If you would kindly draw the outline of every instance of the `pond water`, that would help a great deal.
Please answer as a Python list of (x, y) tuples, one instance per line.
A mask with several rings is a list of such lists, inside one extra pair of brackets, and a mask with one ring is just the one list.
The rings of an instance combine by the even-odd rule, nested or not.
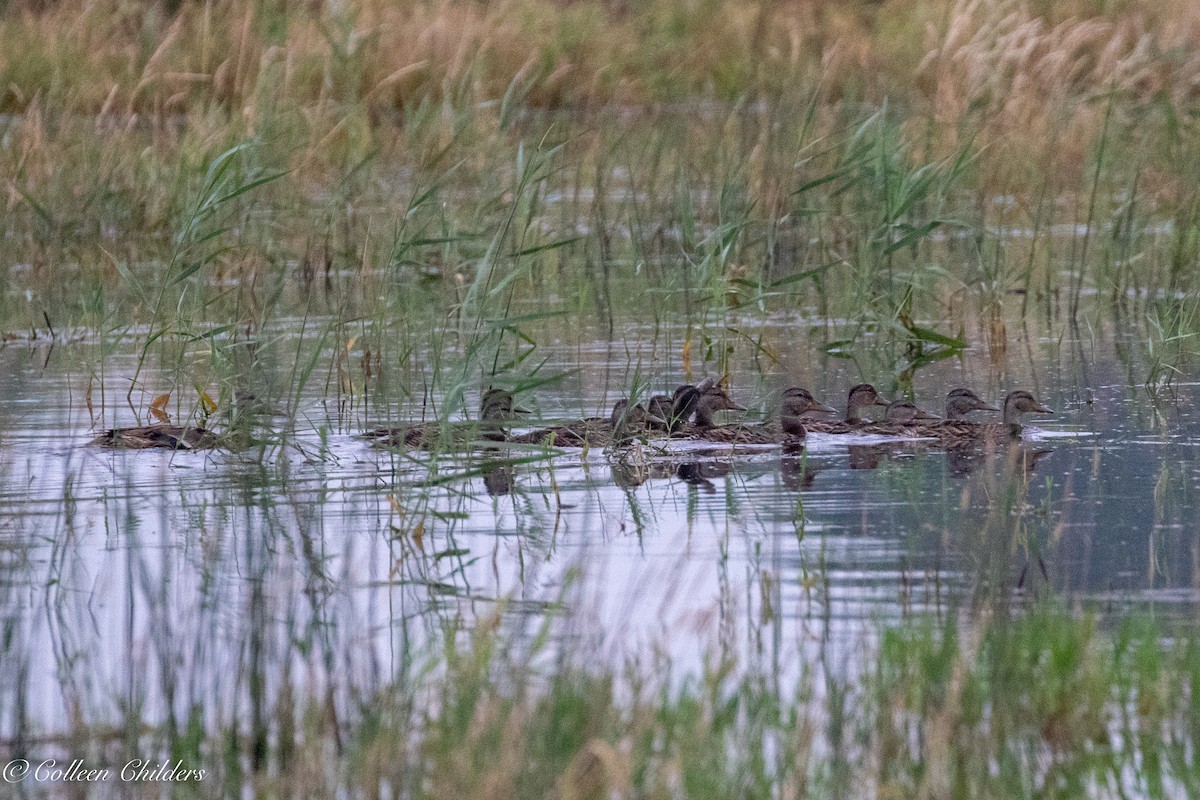
[[(368, 425), (421, 416), (416, 404), (383, 383), (373, 403), (330, 400), (327, 384), (316, 380), (296, 399), (284, 442), (239, 452), (108, 451), (86, 445), (99, 428), (136, 422), (123, 397), (134, 377), (149, 394), (178, 382), (174, 372), (137, 367), (140, 344), (108, 344), (99, 378), (95, 343), (13, 344), (0, 351), (0, 589), (4, 636), (0, 652), (0, 707), (22, 707), (32, 729), (54, 734), (78, 722), (118, 725), (126, 708), (151, 721), (198, 705), (234, 717), (249, 673), (293, 682), (315, 695), (380, 685), (422, 659), (443, 638), (483, 625), (503, 625), (512, 648), (536, 650), (542, 632), (589, 663), (666, 657), (683, 672), (726, 654), (789, 674), (818, 653), (833, 663), (852, 655), (878, 625), (921, 610), (944, 614), (1000, 596), (1057, 592), (1114, 616), (1133, 605), (1192, 616), (1200, 599), (1200, 538), (1196, 537), (1200, 463), (1200, 388), (1186, 383), (1154, 402), (1138, 384), (1120, 333), (1101, 326), (1086, 333), (1015, 336), (1003, 358), (975, 349), (917, 370), (911, 387), (919, 404), (938, 411), (946, 389), (966, 384), (994, 403), (1010, 388), (1029, 388), (1056, 413), (1035, 421), (1020, 445), (977, 459), (962, 459), (928, 446), (815, 435), (803, 456), (768, 448), (677, 447), (666, 453), (645, 448), (616, 459), (599, 450), (544, 456), (526, 451), (429, 459), (372, 448), (353, 435)], [(564, 377), (519, 397), (546, 419), (603, 412), (639, 374), (655, 392), (714, 371), (712, 364), (681, 370), (678, 332), (649, 334), (631, 325), (610, 338), (586, 327), (542, 337), (538, 355)], [(784, 387), (801, 384), (838, 408), (850, 384), (873, 378), (888, 395), (897, 390), (865, 363), (820, 355), (821, 332), (789, 317), (738, 320), (776, 359), (730, 358), (731, 394), (754, 412), (766, 415)], [(17, 715), (7, 714), (0, 735), (13, 736)]]

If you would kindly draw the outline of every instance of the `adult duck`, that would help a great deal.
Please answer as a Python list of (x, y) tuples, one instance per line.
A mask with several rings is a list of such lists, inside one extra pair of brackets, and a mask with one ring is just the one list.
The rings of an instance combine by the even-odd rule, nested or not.
[(745, 407), (733, 401), (724, 388), (714, 382), (699, 392), (695, 404), (695, 421), (684, 424), (670, 434), (674, 438), (689, 438), (694, 439), (705, 438), (704, 434), (719, 426), (716, 420), (716, 413), (724, 410), (745, 411)]
[(976, 411), (987, 411), (998, 412), (1002, 410), (989, 404), (969, 389), (960, 387), (950, 391), (945, 398), (945, 420), (954, 421), (966, 419), (968, 415)]
[(896, 400), (887, 404), (884, 421), (863, 423), (856, 431), (860, 433), (895, 436), (921, 436), (929, 421), (942, 419), (937, 416), (924, 411), (908, 400)]
[(846, 415), (842, 421), (820, 420), (810, 420), (805, 422), (808, 433), (843, 434), (857, 431), (868, 421), (862, 416), (865, 410), (874, 406), (887, 406), (888, 402), (881, 398), (874, 386), (865, 383), (852, 386), (848, 393)]
[(450, 449), (461, 449), (474, 443), (503, 442), (507, 440), (507, 424), (519, 414), (529, 413), (516, 405), (512, 392), (490, 387), (481, 398), (479, 421), (473, 422), (446, 423), (430, 422), (390, 428), (379, 428), (362, 433), (362, 437), (369, 439), (377, 446), (429, 450), (445, 448)]
[[(1046, 414), (1054, 413), (1051, 409), (1037, 401), (1028, 390), (1014, 390), (1007, 395), (1003, 405), (1002, 422), (979, 422), (962, 418), (962, 413), (955, 418), (938, 421), (919, 427), (925, 435), (933, 436), (946, 442), (970, 442), (984, 440), (996, 441), (1019, 438), (1023, 430), (1022, 416), (1029, 413)], [(993, 408), (985, 404), (976, 408), (981, 410)], [(959, 408), (966, 408), (967, 402), (964, 398)]]
[(662, 420), (662, 423), (651, 423), (655, 429), (669, 433), (677, 432), (686, 424), (695, 413), (701, 397), (717, 384), (713, 378), (705, 378), (697, 384), (684, 384), (677, 387), (672, 395), (654, 395), (646, 402), (646, 409), (650, 416)]
[(220, 443), (217, 435), (199, 426), (181, 426), (169, 424), (153, 424), (155, 425), (110, 429), (93, 440), (88, 444), (118, 449), (140, 449), (159, 448), (175, 450), (197, 450), (214, 448)]

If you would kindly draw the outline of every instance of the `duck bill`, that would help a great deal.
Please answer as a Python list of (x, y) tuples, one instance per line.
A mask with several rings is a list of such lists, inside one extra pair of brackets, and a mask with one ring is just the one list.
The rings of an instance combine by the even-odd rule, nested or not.
[(533, 413), (532, 411), (523, 407), (519, 406), (514, 406), (512, 409), (512, 413), (515, 414), (528, 415)]
[(729, 404), (725, 408), (726, 410), (739, 411), (744, 411), (748, 410), (747, 407), (733, 401), (730, 401)]
[(1032, 410), (1037, 413), (1046, 414), (1051, 414), (1055, 413), (1052, 409), (1040, 403), (1034, 405)]
[(814, 401), (806, 410), (806, 412), (835, 413), (839, 413), (836, 409), (828, 405)]
[(918, 412), (915, 418), (917, 419), (932, 420), (939, 420), (942, 418), (940, 416), (923, 411), (918, 411)]
[(985, 405), (980, 406), (977, 410), (983, 411), (998, 412), (1002, 410), (991, 405)]
[(890, 405), (890, 402), (883, 399), (883, 398), (876, 396), (875, 401), (874, 399), (873, 405), (882, 406), (886, 406)]
[(667, 420), (663, 419), (656, 415), (647, 412), (644, 417), (645, 421), (657, 425), (668, 426), (669, 424)]

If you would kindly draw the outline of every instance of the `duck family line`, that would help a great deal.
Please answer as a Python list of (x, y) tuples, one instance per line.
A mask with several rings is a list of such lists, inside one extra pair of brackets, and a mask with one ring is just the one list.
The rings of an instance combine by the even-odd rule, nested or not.
[[(490, 387), (482, 396), (479, 417), (476, 421), (443, 423), (435, 422), (376, 428), (360, 434), (377, 447), (425, 450), (447, 450), (493, 446), (502, 443), (560, 448), (590, 448), (661, 439), (698, 440), (724, 444), (802, 446), (809, 433), (832, 435), (854, 434), (929, 440), (951, 446), (973, 443), (998, 443), (1021, 436), (1023, 414), (1052, 414), (1052, 410), (1036, 400), (1028, 390), (1014, 390), (1007, 395), (1001, 408), (994, 407), (967, 388), (957, 388), (947, 393), (943, 417), (924, 411), (907, 400), (885, 401), (871, 384), (858, 384), (849, 389), (843, 418), (831, 419), (826, 415), (839, 413), (799, 386), (784, 390), (777, 420), (755, 424), (717, 423), (717, 413), (723, 411), (746, 411), (717, 380), (708, 378), (696, 384), (681, 384), (672, 395), (654, 395), (642, 404), (620, 399), (607, 417), (591, 417), (517, 434), (508, 431), (526, 410), (517, 405), (511, 391)], [(90, 444), (111, 448), (134, 449), (158, 448), (196, 450), (222, 446), (222, 437), (202, 427), (164, 424), (106, 430)], [(999, 412), (1000, 420), (981, 420), (968, 418), (977, 412)], [(869, 419), (866, 412), (876, 407), (885, 408), (880, 419)]]

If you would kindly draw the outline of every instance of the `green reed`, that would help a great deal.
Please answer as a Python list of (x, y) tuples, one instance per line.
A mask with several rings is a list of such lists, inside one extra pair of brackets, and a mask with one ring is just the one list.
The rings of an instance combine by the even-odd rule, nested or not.
[[(190, 257), (182, 240), (167, 249), (154, 240), (156, 230), (187, 234), (207, 158), (187, 138), (174, 145), (176, 163), (123, 170), (138, 144), (154, 144), (162, 133), (134, 131), (129, 144), (101, 139), (103, 174), (84, 158), (83, 131), (70, 122), (57, 132), (56, 145), (77, 156), (51, 178), (22, 186), (30, 214), (15, 214), (18, 256), (40, 266), (20, 279), (33, 301), (6, 300), (12, 324), (45, 327), (46, 309), (56, 330), (102, 319), (140, 321), (176, 312), (144, 289), (162, 286), (146, 274), (149, 263), (181, 259), (182, 287), (215, 273), (267, 279), (277, 311), (292, 314), (306, 307), (316, 280), (341, 317), (404, 323), (414, 309), (451, 309), (465, 301), (471, 314), (492, 271), (517, 266), (507, 284), (510, 309), (555, 294), (554, 312), (596, 314), (614, 327), (613, 297), (620, 293), (629, 311), (660, 316), (671, 308), (704, 325), (729, 310), (762, 314), (793, 307), (854, 321), (831, 338), (853, 342), (865, 331), (890, 343), (896, 370), (932, 351), (1003, 330), (975, 331), (966, 312), (1003, 306), (1010, 291), (1050, 298), (1056, 291), (1057, 225), (1071, 222), (1070, 209), (1054, 210), (1051, 197), (1070, 188), (1048, 182), (1010, 210), (994, 205), (981, 175), (995, 168), (992, 153), (969, 138), (949, 157), (927, 159), (902, 130), (909, 121), (891, 107), (834, 125), (818, 117), (799, 138), (766, 135), (786, 117), (788, 106), (753, 112), (740, 107), (711, 117), (684, 114), (685, 131), (671, 115), (633, 123), (603, 119), (587, 139), (567, 115), (522, 118), (505, 106), (501, 129), (492, 134), (465, 128), (422, 158), (422, 139), (441, 123), (419, 116), (404, 136), (419, 158), (409, 163), (368, 144), (332, 171), (331, 192), (306, 197), (298, 183), (312, 179), (301, 168), (255, 188), (253, 203), (237, 199), (239, 247)], [(1186, 216), (1164, 230), (1162, 205), (1144, 202), (1144, 174), (1159, 158), (1155, 149), (1118, 175), (1104, 164), (1124, 164), (1124, 152), (1144, 143), (1111, 134), (1089, 182), (1090, 234), (1079, 264), (1069, 294), (1079, 295), (1085, 271), (1097, 290), (1135, 288), (1142, 297), (1180, 284), (1176, 265), (1194, 234)], [(214, 294), (192, 310), (214, 327), (254, 322), (244, 289)], [(284, 129), (271, 139), (258, 138), (254, 156), (265, 166), (295, 161)], [(105, 230), (45, 220), (89, 217), (99, 202)], [(500, 110), (456, 108), (478, 129)], [(530, 171), (524, 154), (552, 153), (553, 168)], [(98, 183), (100, 200), (76, 200), (68, 187)], [(82, 280), (71, 280), (60, 253), (78, 253)], [(125, 207), (178, 209), (174, 216), (131, 216)], [(401, 183), (383, 177), (408, 163)], [(946, 304), (952, 294), (973, 302)]]

